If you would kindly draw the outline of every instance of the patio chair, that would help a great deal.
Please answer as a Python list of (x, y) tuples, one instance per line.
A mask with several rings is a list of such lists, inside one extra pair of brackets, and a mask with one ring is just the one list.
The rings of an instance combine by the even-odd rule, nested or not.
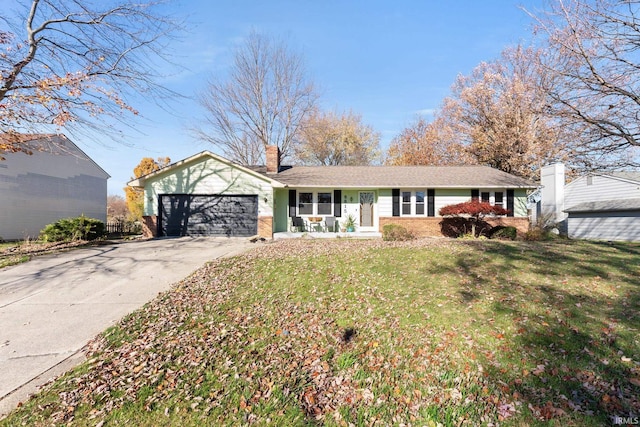
[(302, 217), (299, 217), (295, 216), (291, 218), (292, 220), (291, 231), (294, 232), (304, 232), (306, 227), (305, 228), (305, 223)]
[(326, 231), (336, 232), (336, 228), (337, 224), (336, 218), (332, 216), (328, 217), (325, 217), (325, 227)]

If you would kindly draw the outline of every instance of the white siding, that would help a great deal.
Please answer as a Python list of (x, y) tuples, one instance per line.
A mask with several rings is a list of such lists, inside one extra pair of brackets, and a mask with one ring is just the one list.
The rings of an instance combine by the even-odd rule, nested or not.
[(577, 179), (573, 181), (565, 187), (565, 197), (564, 208), (566, 209), (581, 203), (598, 201), (622, 199), (640, 198), (640, 183), (634, 183), (607, 176), (595, 175), (591, 177), (591, 184), (589, 185), (589, 177), (585, 176)]
[(196, 161), (173, 168), (150, 179), (145, 184), (145, 215), (158, 215), (158, 194), (183, 194), (206, 195), (220, 194), (239, 195), (258, 195), (259, 206), (258, 207), (258, 216), (273, 216), (273, 194), (271, 185), (268, 179), (259, 177), (222, 162), (210, 157), (202, 157)]
[[(471, 189), (435, 189), (435, 215), (439, 217), (439, 210), (443, 207), (449, 205), (467, 202), (471, 200)], [(506, 192), (505, 194), (505, 207), (506, 205)]]
[(392, 217), (392, 193), (391, 189), (380, 189), (378, 192), (378, 211), (380, 217)]
[(574, 238), (586, 239), (609, 240), (640, 241), (640, 212), (604, 212), (600, 213), (571, 213), (568, 219), (568, 227), (569, 237)]
[(107, 174), (80, 150), (68, 141), (64, 140), (66, 147), (64, 152), (51, 146), (49, 152), (36, 151), (31, 155), (20, 153), (4, 153), (5, 161), (0, 161), (0, 197), (2, 204), (0, 211), (0, 238), (6, 240), (19, 240), (27, 238), (37, 238), (41, 230), (47, 225), (63, 218), (75, 217), (83, 215), (106, 222)]
[[(640, 241), (640, 212), (613, 212), (604, 211), (600, 212), (578, 212), (570, 213), (567, 222), (567, 232), (569, 237), (586, 239)], [(631, 182), (611, 176), (594, 175), (581, 177), (568, 184), (565, 188), (565, 209), (569, 209), (574, 206), (583, 203), (612, 200), (633, 199), (640, 198), (640, 183)]]

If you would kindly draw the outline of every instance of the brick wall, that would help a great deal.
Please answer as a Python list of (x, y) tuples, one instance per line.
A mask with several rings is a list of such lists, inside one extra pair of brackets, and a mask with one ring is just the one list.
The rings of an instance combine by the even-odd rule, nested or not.
[(268, 239), (273, 239), (273, 216), (259, 216), (258, 221), (258, 236)]
[(151, 216), (142, 216), (142, 224), (143, 236), (147, 238), (157, 237), (157, 218), (156, 214)]
[(270, 145), (266, 147), (266, 161), (267, 173), (279, 173), (279, 168), (280, 152), (278, 146)]
[[(382, 232), (384, 226), (388, 224), (396, 224), (401, 225), (418, 237), (442, 237), (440, 222), (442, 221), (443, 217), (426, 217), (422, 218), (410, 217), (381, 217), (379, 220), (379, 231)], [(519, 234), (527, 233), (529, 227), (529, 219), (518, 217), (502, 217), (498, 218), (485, 219), (485, 221), (493, 226), (515, 226)]]

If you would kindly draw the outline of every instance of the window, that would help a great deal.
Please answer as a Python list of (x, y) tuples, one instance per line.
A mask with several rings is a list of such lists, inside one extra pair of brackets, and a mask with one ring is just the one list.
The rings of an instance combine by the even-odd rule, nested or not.
[(402, 192), (402, 214), (405, 215), (410, 215), (411, 213), (411, 192)]
[(313, 214), (313, 193), (304, 193), (299, 193), (299, 198), (298, 213), (301, 215), (309, 215)]
[(318, 198), (317, 215), (331, 215), (332, 205), (332, 194), (330, 193), (318, 192)]
[(495, 192), (495, 200), (494, 205), (496, 206), (503, 207), (503, 199), (504, 195), (503, 192)]
[(485, 203), (489, 203), (490, 199), (490, 193), (488, 192), (482, 192), (481, 195), (481, 202)]
[(414, 194), (416, 194), (416, 212), (415, 210), (416, 215), (424, 215), (425, 211), (425, 192), (423, 191), (418, 191)]

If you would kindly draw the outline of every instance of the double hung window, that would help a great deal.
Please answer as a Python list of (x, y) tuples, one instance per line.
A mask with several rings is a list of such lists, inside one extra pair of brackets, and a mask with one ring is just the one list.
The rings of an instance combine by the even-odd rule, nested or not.
[(300, 192), (298, 195), (298, 215), (331, 215), (333, 207), (333, 194), (330, 192)]
[(300, 192), (299, 195), (298, 213), (301, 215), (313, 215), (313, 193), (307, 192)]

